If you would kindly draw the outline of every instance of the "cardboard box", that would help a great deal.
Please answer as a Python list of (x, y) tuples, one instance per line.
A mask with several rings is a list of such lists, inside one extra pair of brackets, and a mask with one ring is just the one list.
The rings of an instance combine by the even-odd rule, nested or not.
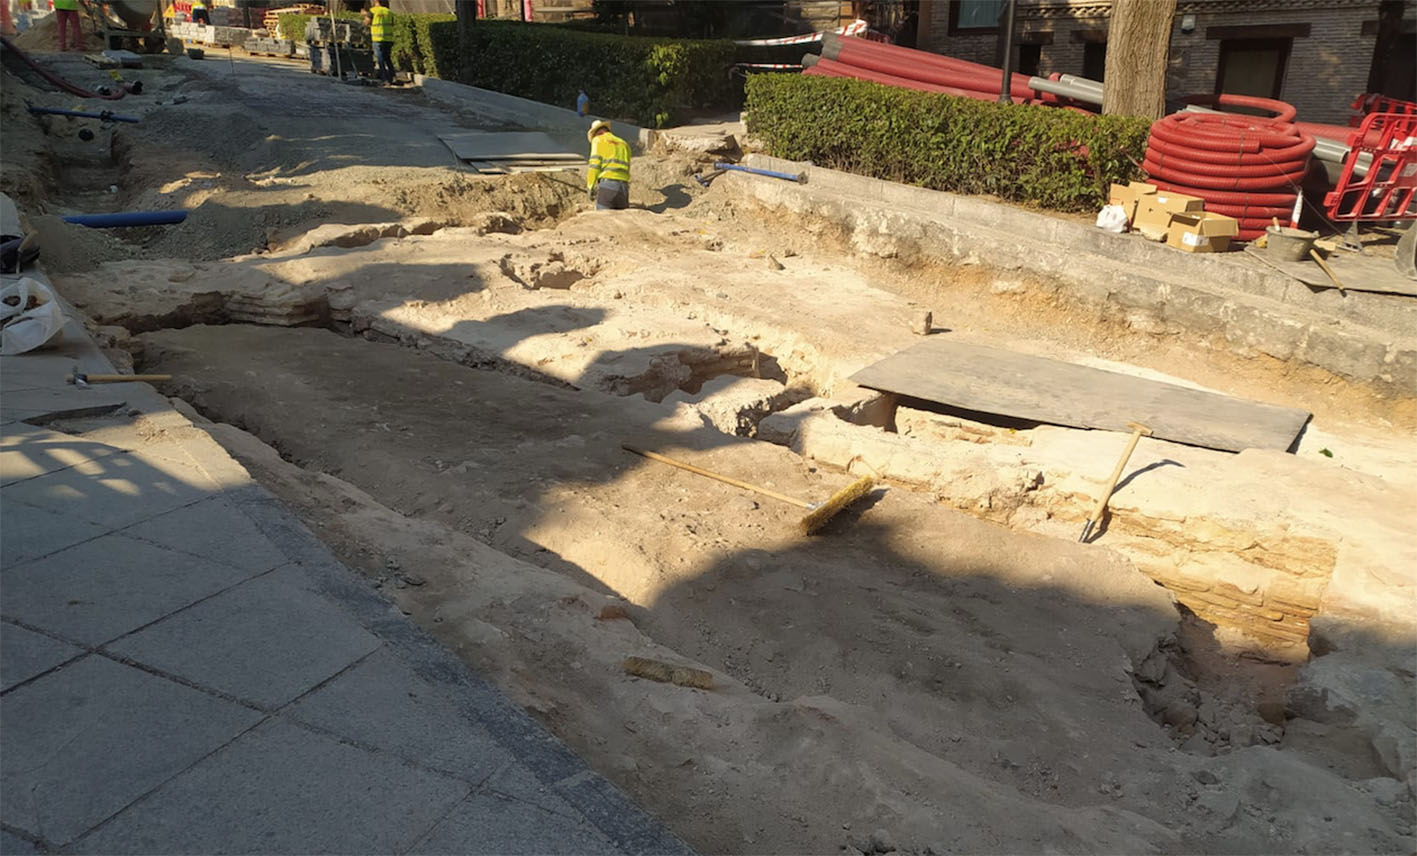
[(1110, 188), (1108, 204), (1121, 206), (1124, 210), (1129, 224), (1134, 223), (1139, 201), (1142, 197), (1155, 194), (1159, 191), (1155, 186), (1144, 182), (1132, 181), (1128, 185), (1112, 184)]
[(1201, 212), (1204, 208), (1204, 200), (1200, 198), (1166, 191), (1140, 196), (1136, 218), (1133, 221), (1133, 230), (1142, 232), (1144, 236), (1151, 240), (1161, 241), (1166, 239), (1173, 214), (1188, 212)]
[(1238, 221), (1229, 216), (1201, 211), (1172, 213), (1167, 236), (1166, 245), (1188, 252), (1197, 253), (1227, 252), (1231, 239), (1239, 232)]

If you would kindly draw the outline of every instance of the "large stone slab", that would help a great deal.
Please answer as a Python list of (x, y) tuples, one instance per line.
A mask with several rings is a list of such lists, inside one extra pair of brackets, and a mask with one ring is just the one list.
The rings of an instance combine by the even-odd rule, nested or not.
[(5, 492), (9, 498), (54, 511), (69, 517), (115, 528), (124, 527), (204, 498), (212, 491), (189, 469), (168, 464), (154, 465), (127, 454), (115, 454), (7, 486)]
[[(384, 754), (374, 753), (275, 719), (259, 727), (174, 780), (82, 842), (76, 851), (94, 853), (404, 853), (469, 793), (466, 782), (417, 769)], [(504, 821), (492, 815), (488, 819), (498, 826)]]
[(1312, 414), (1301, 410), (1260, 403), (1092, 367), (960, 341), (951, 336), (933, 336), (856, 373), (851, 379), (865, 387), (937, 403), (957, 410), (998, 415), (1041, 423), (1130, 432), (1129, 422), (1146, 424), (1159, 439), (1237, 452), (1249, 448), (1289, 450)]
[(4, 596), (0, 603), (0, 614), (93, 645), (102, 644), (233, 585), (250, 575), (226, 566), (115, 534), (110, 534), (16, 567), (6, 567), (0, 574)]
[(444, 820), (413, 850), (420, 853), (499, 854), (524, 854), (531, 856), (542, 854), (611, 854), (623, 852), (603, 837), (589, 824), (501, 794), (481, 793), (470, 798)]
[(246, 571), (258, 572), (270, 570), (286, 562), (286, 556), (259, 532), (247, 516), (223, 498), (213, 497), (137, 524), (123, 531), (125, 535), (196, 555)]
[(207, 600), (113, 645), (115, 651), (144, 664), (264, 706), (277, 707), (291, 701), (373, 651), (380, 642), (339, 609), (309, 589), (299, 568), (288, 566)]
[(118, 449), (45, 428), (18, 423), (6, 427), (0, 435), (0, 485), (5, 485), (64, 469), (115, 453)]
[[(515, 759), (480, 725), (473, 721), (429, 685), (416, 677), (408, 666), (384, 649), (322, 688), (293, 705), (288, 712), (292, 717), (345, 738), (446, 773), (477, 785)], [(459, 735), (455, 741), (447, 738), (454, 733)]]
[(83, 649), (9, 623), (0, 623), (0, 691), (5, 691), (81, 654)]
[(0, 753), (4, 760), (4, 822), (59, 845), (67, 843), (226, 742), (257, 721), (260, 713), (101, 657), (90, 656), (0, 697)]
[(0, 539), (0, 569), (10, 568), (109, 532), (107, 527), (11, 500), (6, 496), (0, 496), (0, 516), (3, 535)]

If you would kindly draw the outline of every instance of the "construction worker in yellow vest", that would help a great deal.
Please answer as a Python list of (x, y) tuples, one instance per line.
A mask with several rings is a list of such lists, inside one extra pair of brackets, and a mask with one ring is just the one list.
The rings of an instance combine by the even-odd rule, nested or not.
[(622, 139), (610, 132), (610, 122), (597, 119), (590, 127), (587, 136), (591, 146), (587, 179), (589, 196), (596, 204), (596, 210), (628, 208), (629, 203), (629, 190), (631, 151), (629, 145)]
[(74, 48), (79, 51), (84, 50), (78, 0), (53, 0), (53, 6), (56, 16), (58, 28), (58, 45), (61, 52), (68, 50), (68, 30), (72, 27)]
[(210, 18), (207, 7), (204, 0), (193, 0), (191, 7), (191, 22), (203, 25), (210, 25)]
[(393, 84), (395, 75), (392, 59), (392, 49), (393, 39), (391, 21), (393, 15), (387, 5), (387, 0), (372, 0), (370, 7), (364, 12), (364, 20), (370, 29), (370, 36), (377, 66), (377, 76), (387, 84)]

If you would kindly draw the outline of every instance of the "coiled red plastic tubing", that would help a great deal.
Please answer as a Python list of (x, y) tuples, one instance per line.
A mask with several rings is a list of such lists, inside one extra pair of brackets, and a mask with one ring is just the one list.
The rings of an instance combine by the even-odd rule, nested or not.
[(1293, 125), (1294, 108), (1284, 102), (1245, 96), (1220, 95), (1188, 97), (1187, 102), (1262, 109), (1275, 113), (1273, 118), (1221, 113), (1176, 113), (1153, 123), (1143, 166), (1153, 182), (1165, 190), (1200, 197), (1206, 201), (1206, 210), (1237, 218), (1240, 226), (1238, 240), (1251, 240), (1259, 236), (1275, 216), (1289, 220), (1316, 141)]

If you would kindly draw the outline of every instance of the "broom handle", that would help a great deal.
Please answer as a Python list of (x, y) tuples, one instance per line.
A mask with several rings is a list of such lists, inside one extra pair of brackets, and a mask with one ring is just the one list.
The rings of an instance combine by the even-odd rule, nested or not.
[(673, 466), (744, 489), (805, 509), (813, 509), (813, 504), (800, 499), (775, 492), (771, 490), (704, 469), (691, 464), (622, 443), (622, 449), (646, 458)]

